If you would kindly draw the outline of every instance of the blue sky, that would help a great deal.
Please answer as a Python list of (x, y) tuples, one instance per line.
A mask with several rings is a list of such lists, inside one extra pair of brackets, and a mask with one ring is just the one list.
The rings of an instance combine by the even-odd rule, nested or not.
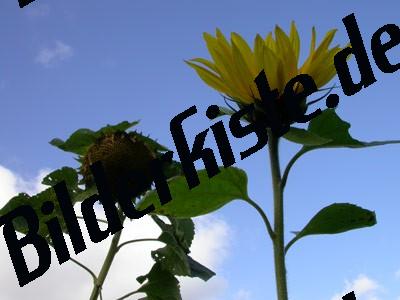
[[(202, 37), (203, 32), (215, 33), (216, 26), (226, 35), (236, 31), (252, 44), (256, 32), (264, 36), (277, 24), (287, 31), (291, 20), (296, 21), (302, 43), (302, 55), (307, 54), (312, 26), (316, 25), (318, 42), (331, 27), (339, 29), (333, 43), (344, 45), (349, 40), (341, 19), (351, 13), (355, 13), (377, 79), (377, 83), (348, 98), (337, 90), (341, 98), (337, 113), (352, 124), (350, 131), (353, 137), (364, 141), (400, 139), (398, 88), (399, 73), (382, 74), (374, 64), (370, 49), (370, 37), (380, 27), (389, 23), (399, 23), (399, 2), (394, 0), (369, 2), (357, 0), (334, 3), (330, 1), (227, 1), (87, 1), (67, 0), (61, 2), (38, 0), (22, 10), (18, 8), (17, 0), (6, 0), (0, 4), (0, 139), (0, 165), (26, 181), (36, 177), (40, 170), (57, 168), (65, 165), (76, 166), (73, 158), (49, 145), (48, 141), (55, 137), (65, 138), (76, 129), (84, 127), (95, 129), (124, 120), (141, 120), (139, 129), (174, 149), (169, 130), (169, 120), (192, 105), (197, 105), (198, 113), (184, 124), (191, 142), (195, 134), (213, 124), (204, 115), (209, 104), (223, 104), (222, 97), (203, 83), (196, 74), (183, 60), (198, 57), (210, 58)], [(398, 159), (400, 144), (359, 150), (333, 149), (311, 152), (301, 158), (290, 173), (286, 193), (286, 238), (290, 237), (289, 231), (301, 229), (318, 210), (334, 202), (350, 202), (376, 211), (378, 224), (374, 227), (334, 236), (319, 236), (306, 238), (291, 248), (287, 259), (289, 294), (291, 300), (331, 299), (346, 288), (346, 280), (360, 289), (359, 300), (390, 300), (400, 298), (399, 220)], [(271, 245), (261, 220), (252, 208), (239, 201), (234, 201), (214, 214), (218, 221), (222, 220), (231, 233), (227, 255), (216, 271), (228, 284), (215, 299), (242, 299), (276, 299)], [(267, 148), (235, 164), (249, 173), (249, 195), (271, 215), (272, 203)], [(282, 141), (281, 146), (281, 161), (284, 166), (299, 146)], [(253, 141), (249, 139), (231, 140), (236, 155)], [(400, 52), (398, 47), (388, 51), (392, 62), (400, 61)], [(2, 266), (12, 268), (8, 257), (2, 256), (0, 260)], [(355, 81), (360, 77), (351, 62)], [(15, 281), (7, 289), (19, 289)], [(64, 268), (54, 263), (53, 268)]]

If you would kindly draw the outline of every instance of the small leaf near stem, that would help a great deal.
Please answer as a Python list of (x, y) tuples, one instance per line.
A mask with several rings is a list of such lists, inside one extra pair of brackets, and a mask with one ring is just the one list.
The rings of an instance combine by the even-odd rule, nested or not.
[(329, 234), (335, 234), (345, 232), (351, 230), (372, 226), (376, 224), (376, 219), (375, 212), (367, 210), (353, 204), (347, 203), (335, 203), (320, 210), (309, 222), (285, 247), (285, 254), (293, 244), (300, 239), (308, 235)]

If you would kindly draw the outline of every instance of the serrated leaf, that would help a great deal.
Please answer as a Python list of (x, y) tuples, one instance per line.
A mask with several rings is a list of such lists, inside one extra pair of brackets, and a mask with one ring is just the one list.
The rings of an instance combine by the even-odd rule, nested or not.
[(141, 276), (136, 279), (140, 282), (147, 279), (147, 282), (140, 287), (136, 292), (146, 293), (148, 300), (182, 300), (180, 292), (180, 287), (179, 282), (174, 275), (167, 271), (162, 268), (161, 264), (156, 263), (147, 275)]
[[(53, 188), (51, 187), (33, 196), (29, 196), (28, 194), (22, 193), (10, 199), (4, 207), (0, 211), (0, 215), (2, 216), (10, 212), (18, 207), (22, 205), (30, 205), (34, 209), (37, 216), (39, 220), (39, 229), (38, 233), (45, 238), (49, 236), (47, 225), (44, 223), (55, 217), (57, 217), (63, 230), (63, 231), (67, 233), (66, 226), (60, 206)], [(28, 232), (28, 225), (23, 217), (16, 217), (13, 222), (15, 229), (19, 232), (25, 234)], [(47, 201), (51, 201), (54, 205), (54, 211), (49, 215), (44, 215), (41, 210), (41, 205)]]
[(139, 124), (139, 121), (127, 122), (129, 121), (123, 121), (115, 125), (107, 125), (98, 130), (97, 133), (104, 133), (102, 134), (112, 133), (118, 131), (125, 131), (130, 128)]
[(170, 151), (168, 148), (162, 145), (149, 137), (137, 132), (130, 132), (130, 134), (135, 136), (139, 140), (147, 144), (147, 145), (152, 151), (157, 152), (162, 151), (160, 152)]
[[(195, 229), (194, 222), (190, 218), (186, 219), (180, 219), (169, 217), (168, 218), (171, 224), (167, 224), (156, 215), (151, 215), (152, 218), (161, 229), (163, 233), (168, 233), (174, 237), (174, 242), (178, 244), (188, 253), (195, 234)], [(167, 241), (162, 240), (163, 242), (168, 243)], [(164, 235), (162, 233), (160, 237)]]
[(319, 137), (332, 140), (330, 142), (319, 145), (304, 145), (303, 150), (307, 151), (319, 148), (333, 148), (337, 147), (356, 148), (360, 148), (390, 144), (396, 143), (400, 143), (400, 140), (365, 142), (355, 139), (350, 135), (349, 131), (351, 124), (343, 120), (336, 114), (335, 109), (326, 109), (318, 116), (312, 119), (309, 123), (307, 131), (312, 134)]
[(184, 175), (182, 168), (182, 164), (181, 163), (176, 161), (172, 161), (172, 163), (167, 163), (166, 161), (163, 167), (163, 172), (166, 178), (169, 179), (176, 176)]
[(372, 226), (376, 224), (376, 217), (375, 212), (367, 210), (353, 204), (345, 203), (335, 203), (320, 210), (286, 247), (286, 252), (294, 242), (305, 236), (323, 234), (336, 234), (360, 228)]
[(197, 277), (205, 281), (207, 281), (212, 277), (216, 275), (216, 273), (211, 270), (207, 268), (203, 265), (199, 263), (193, 259), (189, 256), (187, 256), (188, 258), (189, 265), (191, 272), (192, 277)]
[(79, 129), (72, 134), (66, 141), (56, 138), (50, 141), (50, 144), (57, 147), (62, 150), (67, 152), (71, 152), (80, 155), (84, 155), (91, 144), (92, 144), (96, 141), (97, 137), (96, 133), (89, 129)]
[(66, 181), (65, 182), (69, 189), (71, 198), (73, 199), (73, 203), (80, 202), (84, 201), (84, 200), (93, 195), (98, 193), (97, 188), (95, 185), (88, 188), (84, 190), (79, 188), (78, 185), (80, 184), (78, 180), (78, 173), (75, 169), (68, 167), (63, 167), (63, 168), (56, 170), (49, 174), (45, 176), (43, 180), (42, 179), (42, 184), (50, 186), (53, 186), (62, 181)]
[[(289, 168), (285, 172), (289, 170), (297, 159), (298, 159), (307, 152), (317, 149), (330, 148), (361, 148), (391, 144), (396, 144), (400, 143), (400, 140), (377, 141), (369, 142), (365, 142), (355, 139), (350, 135), (349, 130), (351, 126), (349, 123), (343, 120), (336, 114), (335, 109), (326, 109), (321, 113), (310, 121), (306, 132), (308, 136), (319, 137), (330, 141), (326, 143), (316, 144), (302, 142), (303, 146), (296, 154), (290, 162)], [(289, 137), (293, 139), (293, 136)]]
[(167, 242), (167, 245), (165, 247), (152, 251), (151, 254), (153, 258), (156, 262), (161, 264), (163, 269), (168, 271), (175, 275), (182, 276), (190, 276), (191, 273), (186, 253), (175, 243), (171, 242), (171, 236), (167, 233), (162, 233), (165, 235), (159, 238), (162, 241)]
[(83, 156), (91, 145), (103, 134), (119, 131), (124, 131), (138, 124), (138, 121), (130, 122), (124, 121), (115, 125), (108, 125), (96, 131), (91, 130), (86, 128), (76, 130), (66, 141), (56, 138), (50, 141), (50, 144), (62, 150), (67, 152), (71, 152)]
[[(33, 208), (39, 219), (39, 234), (47, 238), (48, 236), (48, 230), (45, 222), (55, 217), (57, 217), (64, 232), (67, 232), (62, 212), (56, 195), (53, 186), (60, 182), (65, 181), (71, 200), (72, 205), (74, 205), (79, 197), (78, 196), (80, 192), (84, 193), (85, 192), (78, 187), (78, 173), (74, 168), (64, 167), (54, 171), (44, 177), (41, 183), (50, 187), (32, 196), (25, 193), (21, 193), (10, 199), (0, 211), (1, 216), (8, 213), (22, 205), (29, 205)], [(16, 231), (25, 234), (28, 232), (28, 226), (23, 217), (17, 217), (13, 222)], [(41, 210), (41, 207), (46, 200), (52, 202), (54, 206), (53, 212), (49, 215), (44, 215)]]
[(158, 239), (167, 245), (165, 247), (152, 251), (152, 256), (155, 261), (163, 266), (163, 268), (169, 270), (173, 275), (183, 276), (198, 277), (204, 280), (207, 280), (216, 274), (206, 267), (191, 258), (188, 254), (190, 251), (190, 246), (194, 237), (194, 222), (190, 219), (179, 219), (168, 217), (171, 223), (172, 224), (167, 224), (156, 215), (152, 215), (151, 217), (162, 230), (162, 232)]
[(72, 195), (72, 197), (74, 201), (74, 203), (81, 202), (93, 195), (98, 194), (98, 191), (96, 186), (94, 185), (84, 190), (80, 190)]
[(327, 143), (331, 141), (331, 139), (325, 138), (324, 138), (318, 135), (304, 129), (294, 127), (290, 127), (290, 129), (283, 137), (288, 140), (295, 143), (304, 145), (309, 146), (313, 146), (322, 145)]
[(190, 247), (194, 238), (195, 233), (195, 229), (194, 222), (190, 219), (185, 219), (169, 218), (174, 229), (175, 236), (181, 246), (186, 249), (189, 250)]
[(65, 181), (67, 186), (72, 187), (74, 187), (78, 185), (78, 174), (76, 170), (72, 168), (68, 167), (61, 167), (63, 168), (54, 171), (44, 177), (42, 181), (42, 184), (49, 186), (53, 186), (62, 181)]
[[(11, 198), (3, 207), (0, 211), (0, 216), (6, 215), (8, 213), (21, 206), (29, 203), (30, 197), (28, 194), (24, 193), (19, 193), (19, 194)], [(25, 234), (28, 232), (28, 225), (25, 220), (25, 219), (21, 217), (18, 217), (13, 220), (13, 224), (16, 231)]]
[(178, 218), (190, 218), (206, 214), (215, 211), (235, 199), (249, 199), (247, 192), (247, 178), (246, 173), (242, 170), (234, 167), (224, 168), (220, 167), (221, 172), (212, 178), (209, 178), (205, 169), (198, 171), (198, 175), (200, 180), (200, 184), (191, 190), (188, 187), (185, 176), (178, 176), (173, 178), (168, 182), (172, 197), (171, 201), (162, 206), (161, 205), (156, 191), (151, 191), (144, 196), (137, 206), (137, 210), (142, 210), (154, 203), (155, 209), (153, 213), (161, 215), (170, 216)]

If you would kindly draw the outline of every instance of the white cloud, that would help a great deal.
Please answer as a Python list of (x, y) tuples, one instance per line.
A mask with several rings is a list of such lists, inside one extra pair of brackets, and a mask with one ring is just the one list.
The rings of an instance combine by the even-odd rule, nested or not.
[(36, 2), (32, 3), (24, 8), (25, 13), (30, 17), (34, 17), (32, 18), (39, 17), (44, 17), (49, 15), (50, 11), (50, 6), (46, 4), (38, 3), (37, 2), (39, 1), (34, 1)]
[[(28, 299), (32, 300), (53, 299), (61, 300), (80, 299), (88, 299), (92, 286), (92, 281), (89, 275), (70, 261), (59, 265), (55, 255), (52, 251), (52, 263), (49, 270), (42, 276), (23, 287), (19, 287), (15, 272), (2, 233), (0, 239), (0, 289), (2, 293), (1, 300), (11, 300)], [(223, 261), (229, 254), (228, 249), (232, 232), (228, 225), (221, 219), (209, 216), (195, 218), (196, 230), (196, 235), (193, 243), (191, 256), (216, 272), (217, 274), (207, 282), (194, 278), (180, 277), (182, 295), (183, 299), (198, 300), (218, 300), (228, 286), (226, 279), (218, 275), (218, 271)], [(158, 242), (141, 242), (139, 243), (131, 244), (121, 249), (114, 261), (103, 288), (103, 300), (113, 300), (138, 288), (136, 277), (148, 273), (153, 263), (149, 252), (158, 248), (163, 245)], [(105, 256), (112, 237), (97, 244), (90, 241), (84, 222), (80, 219), (82, 232), (88, 249), (75, 256), (69, 237), (66, 240), (72, 257), (84, 263), (98, 274)], [(44, 188), (39, 185), (41, 177), (48, 172), (41, 171), (37, 177), (29, 181), (23, 180), (8, 169), (0, 166), (0, 199), (8, 199), (27, 188), (32, 191)], [(120, 242), (138, 238), (151, 237), (157, 237), (161, 231), (150, 218), (146, 216), (138, 220), (126, 221)], [(35, 268), (38, 263), (37, 253), (33, 248), (25, 247), (24, 252), (29, 270)], [(76, 209), (78, 216), (81, 209)], [(238, 298), (237, 300), (244, 300), (248, 298)], [(139, 293), (138, 298), (144, 295)]]
[(400, 279), (400, 269), (396, 271), (395, 274), (395, 278)]
[(72, 47), (60, 41), (56, 41), (54, 47), (50, 48), (42, 48), (39, 52), (35, 59), (35, 62), (39, 63), (44, 66), (48, 67), (65, 60), (69, 58), (73, 55), (74, 52)]
[(45, 189), (45, 186), (41, 184), (43, 177), (51, 171), (48, 169), (43, 169), (38, 172), (37, 176), (31, 180), (26, 180), (20, 176), (16, 175), (8, 169), (0, 165), (0, 207), (4, 206), (8, 201), (10, 199), (18, 193), (23, 192), (30, 194), (34, 194)]
[(251, 293), (249, 291), (242, 289), (240, 289), (236, 294), (234, 298), (234, 300), (250, 300), (251, 298)]
[(382, 300), (377, 294), (384, 289), (375, 281), (369, 278), (365, 274), (360, 274), (355, 280), (351, 281), (345, 281), (345, 287), (342, 292), (338, 293), (331, 298), (331, 300), (342, 300), (342, 297), (352, 291), (355, 293), (357, 300)]
[[(233, 233), (226, 223), (222, 220), (212, 216), (207, 216), (205, 217), (199, 217), (194, 219), (196, 233), (195, 238), (191, 247), (191, 256), (196, 260), (214, 271), (218, 274), (218, 270), (221, 266), (222, 263), (229, 254), (228, 250), (230, 243), (231, 237)], [(183, 299), (198, 300), (216, 300), (221, 299), (220, 295), (228, 286), (228, 282), (223, 278), (219, 276), (215, 276), (206, 282), (196, 278), (196, 279), (181, 277), (180, 280), (182, 287), (182, 295)]]

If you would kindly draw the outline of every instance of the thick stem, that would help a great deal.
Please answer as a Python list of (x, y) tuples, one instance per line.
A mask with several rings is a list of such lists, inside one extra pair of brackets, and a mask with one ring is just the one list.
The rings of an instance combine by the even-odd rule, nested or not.
[(274, 258), (277, 295), (278, 300), (288, 300), (285, 258), (284, 237), (284, 218), (283, 195), (283, 190), (281, 187), (281, 175), (278, 150), (279, 138), (274, 135), (270, 130), (269, 133), (269, 150), (271, 170), (274, 204), (274, 229), (275, 237), (273, 241)]
[[(112, 263), (118, 251), (118, 244), (123, 230), (119, 230), (121, 231), (115, 233), (113, 237), (107, 254), (102, 267), (98, 276), (97, 275), (97, 280), (94, 285), (89, 299), (92, 300), (97, 300), (101, 291), (102, 288), (105, 280), (110, 269)], [(123, 223), (125, 217), (123, 217), (121, 222)]]

